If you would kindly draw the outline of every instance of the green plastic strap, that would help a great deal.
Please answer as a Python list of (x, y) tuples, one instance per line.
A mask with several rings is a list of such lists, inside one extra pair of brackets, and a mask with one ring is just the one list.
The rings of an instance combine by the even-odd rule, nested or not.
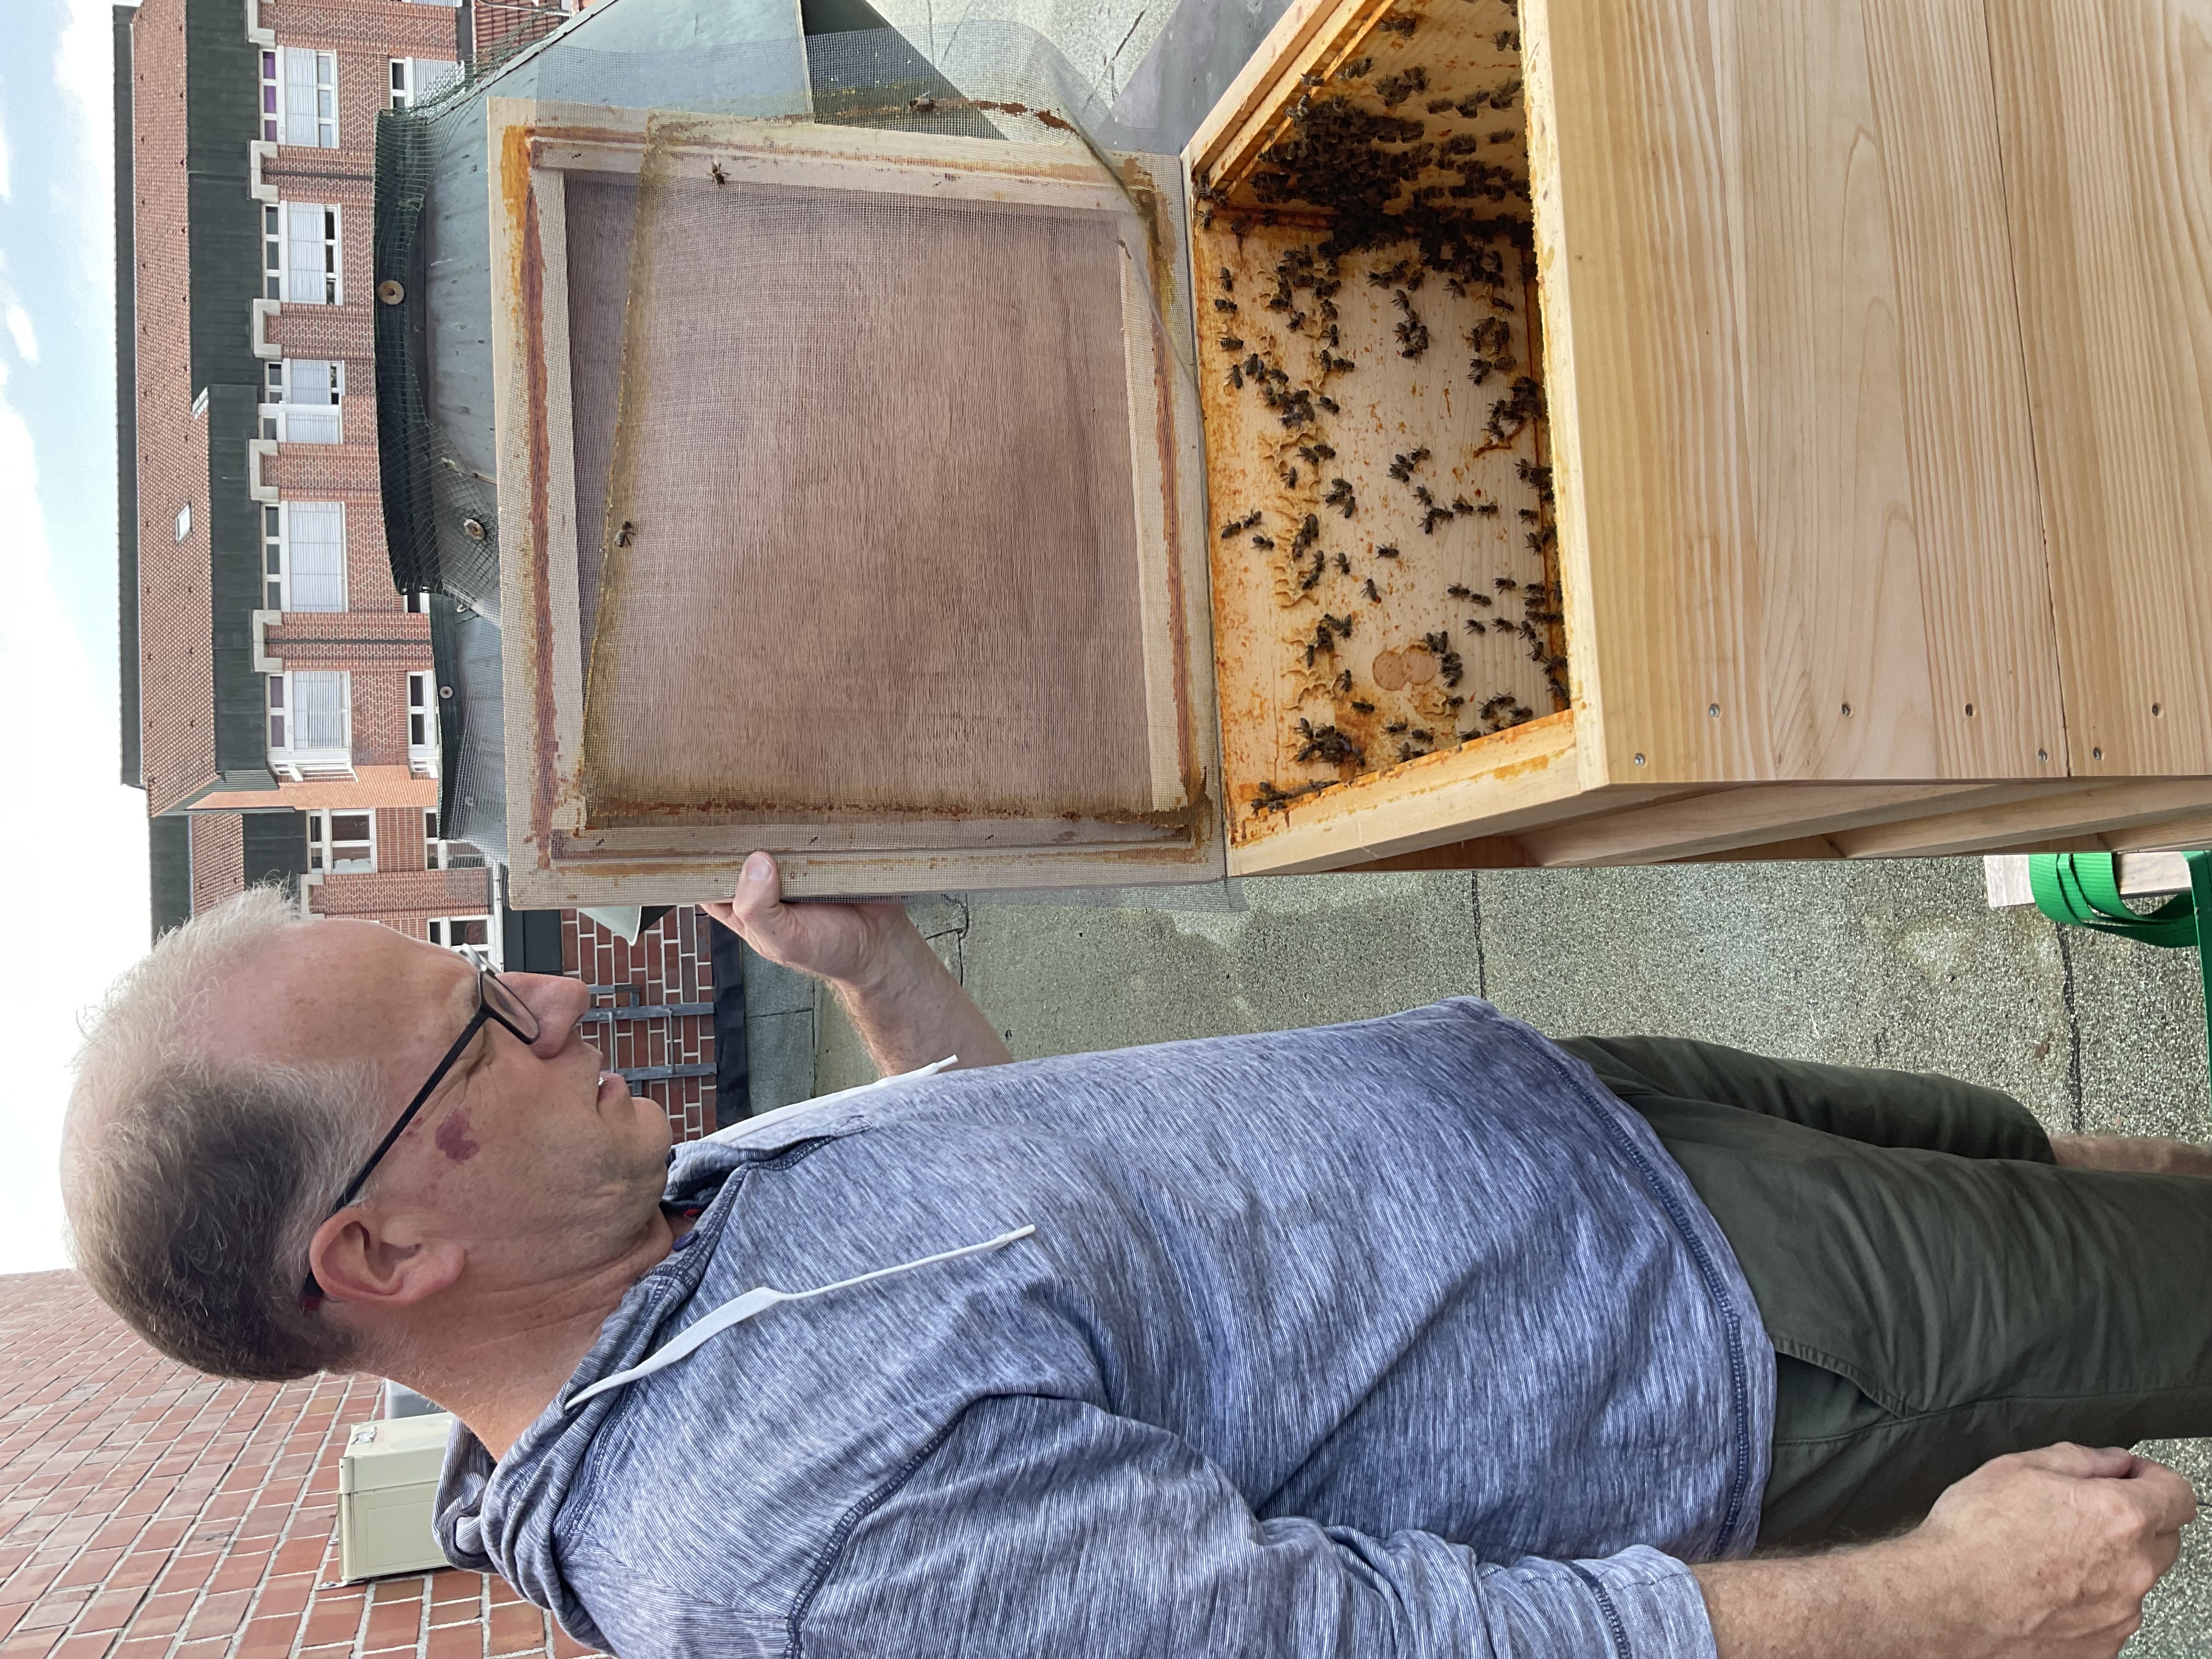
[(2166, 948), (2194, 947), (2199, 944), (2199, 917), (2209, 913), (2201, 867), (2212, 854), (2194, 853), (2184, 854), (2191, 872), (2192, 893), (2175, 896), (2151, 913), (2136, 913), (2125, 903), (2118, 886), (2115, 856), (2109, 854), (2031, 854), (2029, 863), (2032, 891), (2039, 909), (2057, 922), (2081, 926)]
[(2118, 889), (2115, 856), (2109, 854), (2033, 854), (2028, 858), (2031, 890), (2039, 909), (2056, 923), (2077, 926), (2165, 948), (2198, 948), (2206, 1012), (2208, 1056), (2212, 1056), (2212, 951), (2205, 949), (2204, 928), (2212, 920), (2212, 851), (2192, 851), (2183, 854), (2191, 882), (2190, 892), (2174, 896), (2151, 912), (2139, 914), (2128, 907)]

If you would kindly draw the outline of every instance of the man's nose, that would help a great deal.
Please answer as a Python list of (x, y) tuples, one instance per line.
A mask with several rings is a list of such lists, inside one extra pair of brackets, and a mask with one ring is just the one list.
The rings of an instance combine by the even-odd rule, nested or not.
[(579, 980), (552, 975), (524, 975), (512, 976), (508, 982), (515, 984), (539, 1021), (539, 1036), (532, 1046), (534, 1052), (549, 1056), (563, 1049), (574, 1034), (589, 1002), (589, 989)]

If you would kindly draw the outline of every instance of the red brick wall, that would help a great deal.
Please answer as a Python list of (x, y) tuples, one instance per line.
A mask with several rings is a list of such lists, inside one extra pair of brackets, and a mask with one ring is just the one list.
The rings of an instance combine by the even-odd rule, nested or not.
[[(354, 303), (356, 274), (349, 268), (341, 290), (349, 303), (338, 306), (294, 304), (268, 321), (265, 337), (286, 356), (343, 360), (348, 363), (347, 385), (352, 388), (368, 365), (373, 359), (373, 321), (366, 302)], [(322, 192), (298, 177), (295, 165), (293, 183), (283, 193), (301, 201), (340, 199)], [(352, 215), (342, 216), (343, 258), (352, 258)], [(276, 178), (281, 168), (267, 168), (267, 177)], [(313, 153), (292, 149), (283, 153), (295, 156)], [(367, 281), (366, 269), (359, 276)]]
[(191, 903), (195, 914), (218, 904), (244, 890), (243, 816), (235, 812), (201, 812), (190, 815), (189, 828), (191, 866)]
[(351, 1428), (377, 1415), (374, 1379), (321, 1376), (280, 1385), (215, 1381), (161, 1358), (120, 1325), (72, 1273), (0, 1276), (0, 1654), (14, 1659), (340, 1659), (373, 1652), (385, 1659), (571, 1659), (586, 1653), (497, 1577), (447, 1570), (340, 1586), (336, 1539), (337, 1463)]
[[(380, 921), (394, 925), (410, 920), (416, 925), (401, 930), (422, 938), (420, 923), (432, 917), (483, 915), (491, 911), (489, 872), (483, 868), (437, 872), (420, 869), (420, 830), (417, 820), (416, 869), (380, 868), (376, 872), (331, 873), (313, 889), (312, 908), (319, 915)], [(386, 829), (380, 815), (379, 834)]]
[(408, 732), (405, 670), (364, 665), (355, 669), (352, 677), (352, 738), (356, 765), (404, 765), (407, 763)]
[[(341, 444), (281, 443), (274, 458), (264, 465), (263, 477), (286, 500), (319, 500), (367, 503), (370, 512), (380, 514), (380, 489), (378, 468), (374, 396), (366, 389), (349, 392), (341, 400), (342, 427), (347, 441)], [(354, 511), (349, 507), (349, 532), (355, 531)], [(356, 376), (349, 368), (349, 386)], [(380, 586), (390, 588), (388, 577)]]
[[(206, 425), (191, 415), (186, 159), (184, 0), (147, 0), (132, 23), (133, 187), (136, 228), (137, 365), (142, 734), (149, 811), (156, 815), (191, 795), (212, 776), (215, 760), (210, 641), (209, 453)], [(176, 513), (190, 503), (193, 528), (181, 545), (173, 536)]]
[(374, 813), (379, 872), (419, 872), (426, 869), (426, 848), (422, 834), (423, 810), (419, 808), (384, 808)]
[[(593, 986), (631, 985), (638, 988), (633, 999), (596, 997), (595, 1007), (620, 1007), (627, 1000), (642, 1006), (713, 1002), (711, 948), (705, 930), (715, 925), (696, 906), (678, 907), (643, 932), (632, 945), (574, 912), (562, 912), (563, 969)], [(602, 1024), (592, 1029), (611, 1069), (715, 1063), (711, 1015)], [(663, 1106), (678, 1140), (693, 1139), (714, 1127), (714, 1080), (709, 1076), (634, 1083), (633, 1090)]]
[[(546, 0), (544, 4), (532, 3), (532, 0), (477, 0), (472, 20), (476, 55), (481, 59), (495, 61), (506, 53), (554, 31), (566, 20), (556, 0)], [(580, 3), (574, 9), (584, 9)]]
[(388, 80), (382, 79), (391, 57), (415, 57), (453, 61), (456, 58), (454, 9), (402, 0), (262, 0), (260, 24), (273, 32), (279, 44), (336, 51), (339, 54), (340, 148), (370, 144), (374, 113), (388, 103)]

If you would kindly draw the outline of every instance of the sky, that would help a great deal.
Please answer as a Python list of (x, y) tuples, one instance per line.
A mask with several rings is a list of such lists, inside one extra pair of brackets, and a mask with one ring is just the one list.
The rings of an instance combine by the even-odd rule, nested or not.
[(119, 784), (110, 19), (108, 0), (0, 0), (0, 882), (4, 882), (6, 948), (0, 950), (0, 1052), (10, 1060), (10, 1084), (0, 1095), (0, 1273), (66, 1265), (56, 1169), (60, 1116), (84, 1011), (147, 946), (149, 908), (144, 796)]

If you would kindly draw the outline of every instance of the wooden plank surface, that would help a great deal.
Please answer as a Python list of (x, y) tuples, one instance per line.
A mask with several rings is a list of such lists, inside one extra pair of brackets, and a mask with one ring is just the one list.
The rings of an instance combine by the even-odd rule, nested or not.
[(2212, 778), (2081, 781), (2081, 786), (2056, 794), (1841, 832), (1831, 836), (1846, 857), (1961, 854), (2057, 837), (2072, 838), (2128, 829), (2212, 808)]
[(2074, 0), (2057, 5), (1990, 0), (1990, 32), (2008, 195), (2075, 770), (2103, 777), (2212, 773), (2212, 4), (2206, 0)]
[(1468, 825), (1481, 825), (1485, 836), (1514, 835), (1528, 827), (1696, 792), (1684, 787), (1584, 791), (1578, 774), (1573, 712), (1547, 717), (1455, 750), (1441, 751), (1384, 772), (1370, 774), (1273, 815), (1269, 834), (1230, 848), (1231, 875), (1283, 874), (1363, 867), (1371, 862), (1468, 839)]
[(1921, 815), (1941, 806), (2003, 802), (2048, 790), (2051, 785), (2024, 782), (1996, 785), (1783, 783), (1740, 787), (1526, 832), (1517, 837), (1536, 866), (1600, 866), (1671, 861), (1741, 848), (1821, 836), (1833, 842), (1838, 831)]
[(1790, 8), (1746, 0), (1525, 0), (1523, 15), (1538, 161), (1535, 202), (1572, 655), (1602, 760), (1592, 781), (2028, 778), (2064, 775), (2065, 750), (1980, 0), (1812, 0)]

